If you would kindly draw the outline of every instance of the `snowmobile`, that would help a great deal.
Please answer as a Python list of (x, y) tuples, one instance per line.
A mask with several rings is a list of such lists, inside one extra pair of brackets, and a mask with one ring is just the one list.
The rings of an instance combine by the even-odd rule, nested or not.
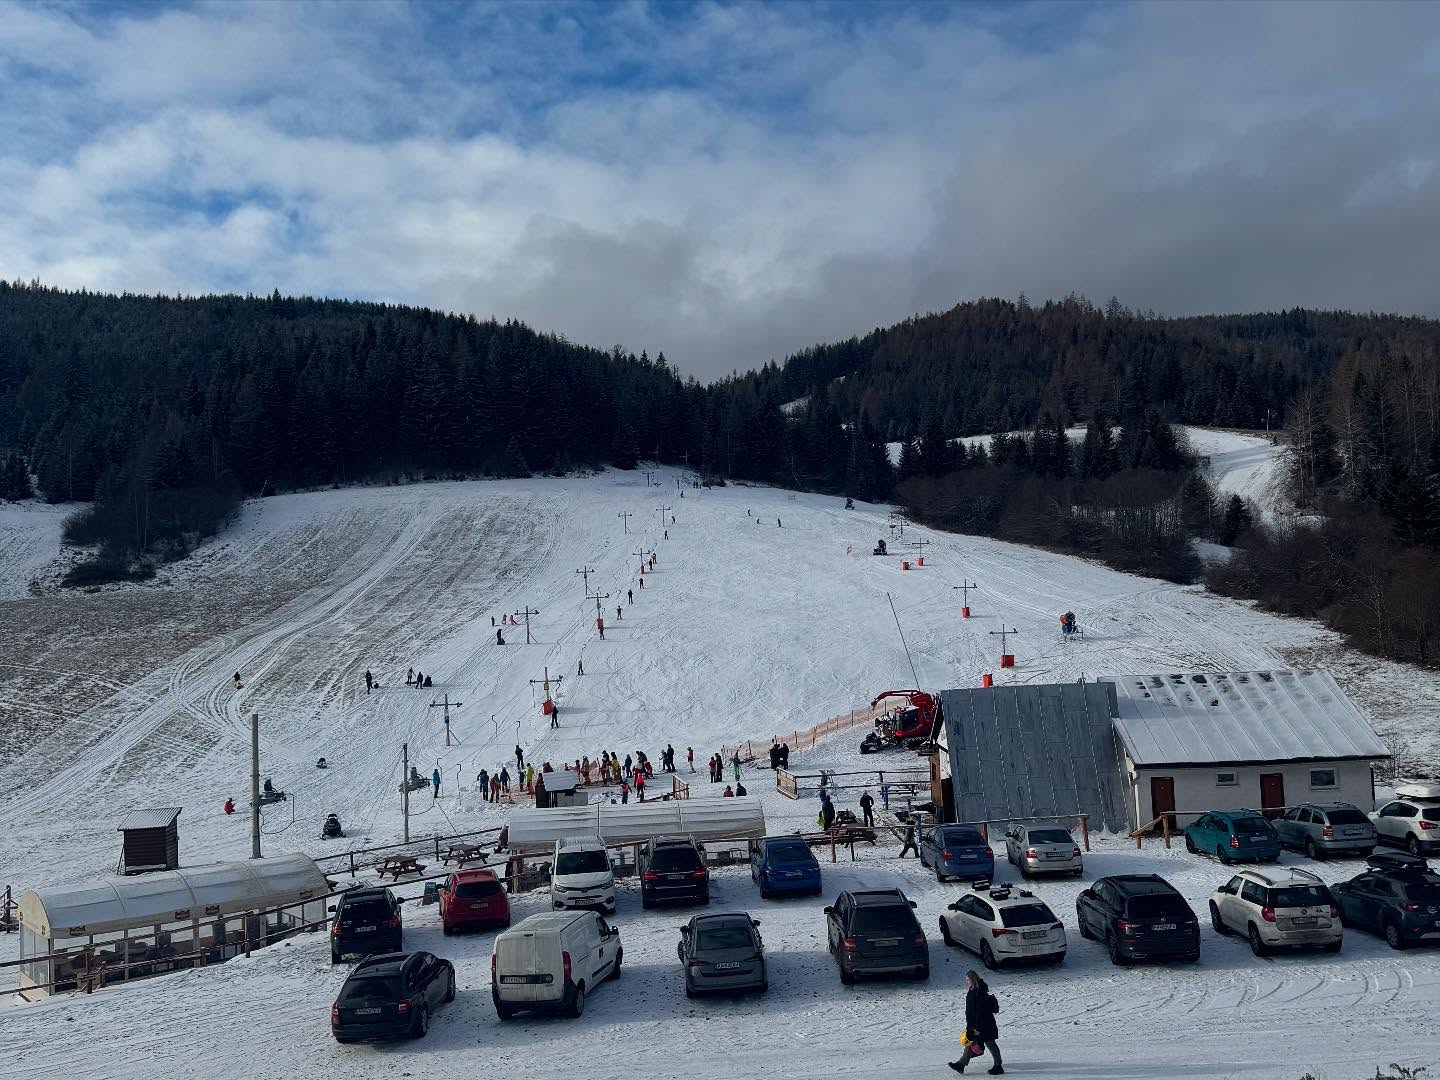
[(338, 816), (334, 812), (327, 815), (322, 827), (322, 838), (326, 839), (341, 838), (345, 835)]
[(285, 801), (288, 797), (286, 793), (275, 789), (271, 780), (266, 777), (259, 798), (259, 802), (261, 806)]

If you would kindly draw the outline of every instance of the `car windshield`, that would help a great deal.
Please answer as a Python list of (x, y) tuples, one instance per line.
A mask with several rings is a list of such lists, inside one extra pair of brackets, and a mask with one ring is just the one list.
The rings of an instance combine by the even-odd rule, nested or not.
[(561, 852), (556, 861), (556, 875), (574, 875), (600, 873), (610, 870), (609, 856), (606, 852), (598, 850)]
[(684, 847), (658, 849), (653, 855), (650, 865), (651, 869), (658, 872), (671, 872), (698, 869), (701, 865), (695, 849)]
[(697, 937), (697, 948), (703, 950), (724, 950), (750, 947), (752, 943), (748, 926), (738, 922), (711, 926), (702, 926)]
[(944, 830), (941, 838), (943, 844), (958, 846), (985, 846), (985, 841), (977, 829), (970, 828), (953, 828)]
[(1272, 828), (1264, 818), (1237, 818), (1232, 821), (1233, 831), (1237, 834), (1262, 834), (1271, 832)]
[(914, 917), (908, 905), (887, 905), (872, 907), (863, 907), (856, 910), (853, 928), (856, 932), (899, 935), (913, 931), (915, 923)]
[(1066, 830), (1058, 829), (1047, 829), (1031, 830), (1028, 835), (1030, 843), (1049, 844), (1071, 844), (1073, 841), (1071, 836)]
[(455, 895), (459, 898), (473, 899), (497, 895), (503, 891), (498, 882), (492, 881), (481, 881), (479, 882), (466, 882), (459, 884), (455, 890)]
[(1131, 898), (1129, 902), (1129, 917), (1137, 919), (1166, 920), (1188, 919), (1191, 915), (1183, 898), (1169, 895), (1146, 895)]
[(1330, 903), (1330, 895), (1326, 886), (1291, 886), (1275, 888), (1270, 891), (1270, 906), (1279, 908), (1302, 907), (1325, 905)]
[(807, 863), (813, 861), (813, 855), (808, 846), (802, 843), (788, 843), (781, 845), (771, 845), (768, 849), (769, 860), (778, 864)]
[(1056, 921), (1054, 915), (1045, 905), (1036, 903), (1004, 908), (1001, 909), (1002, 924), (1006, 927), (1024, 927), (1048, 925)]
[(1325, 812), (1331, 825), (1363, 825), (1368, 824), (1368, 818), (1358, 810), (1353, 808), (1336, 808)]
[(399, 996), (399, 980), (394, 977), (365, 977), (363, 978), (351, 978), (344, 984), (339, 999), (341, 1003), (352, 1002), (368, 998), (394, 998)]

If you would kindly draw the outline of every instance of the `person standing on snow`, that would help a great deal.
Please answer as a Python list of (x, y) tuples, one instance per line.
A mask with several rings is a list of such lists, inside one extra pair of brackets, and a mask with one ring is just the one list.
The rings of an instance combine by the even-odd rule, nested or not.
[(732, 763), (735, 780), (738, 784), (741, 778), (741, 760), (737, 748), (732, 757)]
[(627, 589), (627, 602), (633, 605), (633, 589)]
[(965, 1003), (965, 1031), (962, 1035), (963, 1053), (958, 1061), (948, 1063), (950, 1068), (962, 1074), (969, 1062), (978, 1055), (974, 1048), (979, 1043), (990, 1055), (994, 1064), (987, 1072), (992, 1075), (1000, 1075), (1004, 1073), (1001, 1055), (998, 1045), (998, 1027), (995, 1017), (999, 1009), (998, 1002), (981, 976), (972, 969), (966, 976), (967, 988)]
[(695, 773), (694, 763), (693, 765), (694, 757), (693, 747), (687, 745), (687, 763), (690, 773)]
[(822, 793), (821, 805), (819, 820), (822, 830), (829, 831), (835, 822), (835, 806), (827, 793)]
[(496, 632), (496, 644), (501, 646), (505, 645), (505, 641), (503, 637), (503, 633), (501, 629), (497, 627)]
[(640, 802), (645, 802), (645, 793), (646, 775), (643, 770), (637, 770), (634, 775), (635, 788)]
[(517, 744), (514, 751), (517, 767), (517, 771), (524, 768), (524, 755), (521, 747)]
[(868, 827), (874, 827), (875, 823), (873, 810), (874, 804), (874, 800), (867, 789), (859, 800), (859, 804), (862, 810), (864, 824)]
[(481, 768), (479, 775), (479, 783), (483, 801), (490, 801), (490, 787), (488, 770)]
[(500, 789), (506, 794), (510, 794), (510, 775), (507, 767), (503, 767), (499, 776)]
[(368, 695), (370, 694), (373, 688), (373, 676), (371, 671), (367, 669), (364, 675)]
[(438, 766), (433, 770), (431, 779), (433, 787), (432, 800), (438, 800), (442, 777)]

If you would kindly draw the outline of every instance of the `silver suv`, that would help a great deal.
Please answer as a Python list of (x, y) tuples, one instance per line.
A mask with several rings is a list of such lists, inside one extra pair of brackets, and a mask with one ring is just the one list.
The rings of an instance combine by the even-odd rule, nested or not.
[(1223, 936), (1235, 932), (1246, 935), (1254, 955), (1265, 956), (1276, 947), (1316, 947), (1333, 952), (1341, 948), (1343, 933), (1339, 909), (1324, 882), (1314, 874), (1295, 868), (1251, 869), (1241, 871), (1213, 893), (1209, 903), (1210, 918), (1216, 933)]
[(1405, 847), (1412, 855), (1421, 856), (1425, 851), (1440, 850), (1440, 783), (1402, 783), (1395, 788), (1396, 798), (1369, 816), (1377, 831), (1379, 842)]
[(1069, 873), (1079, 877), (1083, 871), (1083, 856), (1080, 848), (1074, 841), (1069, 831), (1061, 825), (1014, 825), (1007, 830), (1005, 838), (1006, 858), (1019, 869), (1022, 876), (1027, 878), (1036, 873)]
[(1376, 829), (1367, 816), (1359, 808), (1347, 803), (1329, 804), (1301, 804), (1292, 808), (1282, 817), (1272, 822), (1283, 847), (1302, 852), (1311, 859), (1319, 860), (1332, 855), (1357, 854), (1366, 858), (1372, 853), (1376, 844)]

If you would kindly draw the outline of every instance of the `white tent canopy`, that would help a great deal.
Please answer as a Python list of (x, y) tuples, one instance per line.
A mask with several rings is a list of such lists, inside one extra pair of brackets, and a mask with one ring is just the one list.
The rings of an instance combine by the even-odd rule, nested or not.
[(327, 895), (327, 880), (310, 858), (299, 853), (262, 859), (209, 865), (138, 876), (28, 891), (19, 900), (21, 923), (43, 938), (80, 937), (172, 922), (183, 922), (298, 903)]
[(689, 835), (699, 842), (721, 838), (757, 838), (765, 835), (764, 811), (758, 801), (742, 797), (692, 800), (670, 800), (651, 803), (613, 804), (606, 802), (580, 806), (514, 810), (510, 818), (508, 841), (510, 851), (521, 855), (549, 853), (558, 839), (581, 836), (599, 836), (607, 846), (639, 843), (656, 836)]

